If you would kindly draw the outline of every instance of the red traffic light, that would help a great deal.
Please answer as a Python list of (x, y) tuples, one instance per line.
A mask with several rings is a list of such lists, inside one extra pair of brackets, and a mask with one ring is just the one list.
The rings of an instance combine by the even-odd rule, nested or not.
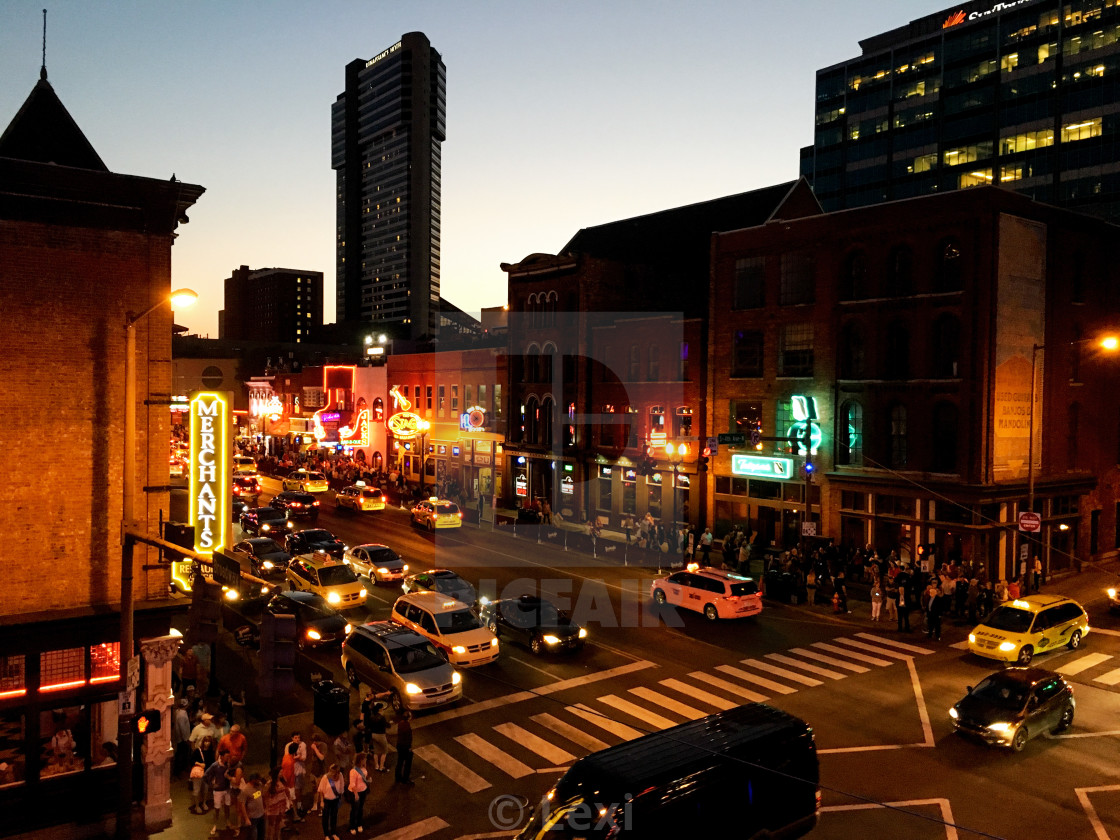
[(711, 448), (709, 447), (704, 447), (702, 451), (702, 455), (705, 457), (710, 457), (711, 453)]

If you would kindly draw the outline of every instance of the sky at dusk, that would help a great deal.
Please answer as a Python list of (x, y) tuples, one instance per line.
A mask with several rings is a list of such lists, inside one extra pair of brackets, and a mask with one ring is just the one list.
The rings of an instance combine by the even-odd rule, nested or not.
[[(447, 66), (447, 140), (443, 143), (442, 296), (468, 312), (505, 303), (505, 275), (498, 266), (536, 252), (556, 253), (581, 228), (754, 189), (798, 177), (798, 149), (812, 142), (815, 71), (860, 54), (858, 41), (947, 7), (918, 0), (677, 2), (437, 0), (278, 2), (179, 2), (60, 0), (48, 3), (46, 65), (52, 87), (112, 172), (190, 182), (207, 188), (173, 246), (173, 286), (198, 290), (200, 302), (175, 317), (193, 332), (216, 337), (224, 280), (239, 265), (323, 271), (326, 322), (334, 321), (334, 173), (330, 166), (330, 106), (343, 89), (346, 62), (371, 58), (410, 31), (424, 31)], [(8, 124), (37, 82), (41, 61), (43, 0), (0, 2), (0, 129)]]

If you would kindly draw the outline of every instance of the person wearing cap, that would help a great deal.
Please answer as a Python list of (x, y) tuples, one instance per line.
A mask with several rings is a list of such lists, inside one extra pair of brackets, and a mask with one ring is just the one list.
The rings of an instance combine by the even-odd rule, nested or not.
[(203, 738), (209, 736), (215, 745), (221, 740), (221, 734), (214, 723), (212, 714), (207, 713), (203, 713), (199, 722), (192, 730), (190, 734), (190, 740), (192, 748), (196, 748)]

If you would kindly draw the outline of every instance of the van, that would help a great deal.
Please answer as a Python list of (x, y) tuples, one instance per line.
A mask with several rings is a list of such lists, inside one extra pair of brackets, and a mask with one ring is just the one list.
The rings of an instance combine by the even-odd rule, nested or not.
[(646, 838), (678, 838), (699, 835), (705, 825), (735, 826), (734, 835), (745, 840), (801, 837), (816, 827), (820, 803), (819, 770), (813, 731), (808, 723), (766, 704), (748, 704), (670, 728), (594, 753), (576, 761), (546, 795), (518, 836), (518, 840), (554, 840), (559, 837), (607, 839), (624, 835)]

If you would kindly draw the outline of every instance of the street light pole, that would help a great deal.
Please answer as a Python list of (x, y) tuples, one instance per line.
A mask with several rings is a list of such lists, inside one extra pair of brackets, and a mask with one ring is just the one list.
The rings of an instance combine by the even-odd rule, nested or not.
[(675, 445), (668, 442), (665, 446), (665, 453), (673, 468), (672, 483), (670, 490), (671, 497), (672, 523), (675, 541), (679, 541), (676, 495), (677, 491), (677, 479), (679, 471), (679, 466), (688, 452), (688, 447), (686, 443)]

